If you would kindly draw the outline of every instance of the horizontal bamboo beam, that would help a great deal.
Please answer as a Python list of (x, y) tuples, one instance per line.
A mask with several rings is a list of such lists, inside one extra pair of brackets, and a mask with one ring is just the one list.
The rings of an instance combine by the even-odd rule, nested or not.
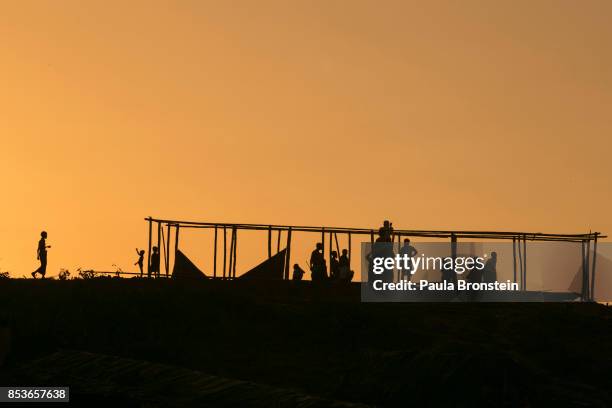
[[(594, 240), (596, 237), (600, 239), (608, 237), (598, 232), (579, 234), (554, 234), (537, 232), (533, 233), (506, 231), (460, 231), (438, 230), (403, 230), (395, 229), (394, 233), (404, 236), (438, 238), (449, 238), (453, 236), (464, 239), (506, 239), (510, 240), (520, 236), (530, 241), (551, 241), (580, 242), (584, 240)], [(299, 226), (261, 224), (229, 223), (200, 222), (145, 218), (146, 221), (160, 222), (175, 226), (179, 226), (183, 228), (209, 228), (222, 227), (248, 230), (287, 231), (290, 229), (295, 232), (310, 232), (321, 233), (322, 230), (333, 233), (348, 233), (366, 235), (370, 235), (372, 229), (360, 228)]]

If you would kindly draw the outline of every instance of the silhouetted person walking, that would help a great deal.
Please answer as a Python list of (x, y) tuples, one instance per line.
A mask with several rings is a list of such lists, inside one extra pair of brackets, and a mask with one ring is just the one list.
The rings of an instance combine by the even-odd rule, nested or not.
[(144, 276), (143, 275), (143, 268), (145, 251), (144, 250), (140, 250), (137, 248), (136, 247), (136, 251), (139, 257), (137, 261), (134, 265), (138, 265), (139, 267), (140, 273), (140, 277)]
[(32, 272), (32, 276), (36, 279), (36, 273), (40, 273), (42, 278), (44, 279), (46, 273), (47, 261), (47, 249), (52, 247), (46, 244), (47, 232), (42, 230), (41, 234), (41, 238), (38, 243), (37, 254), (37, 258), (40, 262), (40, 267), (36, 271)]
[(293, 269), (293, 275), (292, 279), (295, 281), (301, 281), (305, 273), (305, 272), (298, 264), (294, 264)]
[(148, 275), (149, 279), (152, 275), (159, 277), (160, 260), (160, 256), (159, 251), (157, 246), (153, 246), (152, 249), (152, 253), (150, 258), (150, 262), (148, 270)]

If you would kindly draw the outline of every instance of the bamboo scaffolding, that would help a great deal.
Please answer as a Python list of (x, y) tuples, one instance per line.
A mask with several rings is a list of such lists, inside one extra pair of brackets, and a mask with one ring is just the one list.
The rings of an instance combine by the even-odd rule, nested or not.
[[(175, 260), (179, 245), (179, 228), (213, 228), (215, 232), (213, 277), (216, 277), (218, 228), (223, 228), (223, 278), (236, 278), (237, 230), (264, 230), (268, 232), (268, 257), (271, 257), (272, 247), (272, 232), (277, 231), (277, 254), (280, 250), (282, 231), (287, 231), (287, 249), (285, 267), (285, 279), (289, 278), (291, 236), (293, 232), (312, 232), (321, 234), (321, 243), (325, 253), (325, 232), (329, 233), (329, 251), (330, 263), (334, 240), (339, 255), (340, 249), (337, 234), (348, 234), (349, 267), (352, 259), (352, 235), (369, 235), (371, 246), (375, 241), (375, 229), (319, 226), (298, 226), (271, 224), (203, 222), (163, 219), (147, 217), (149, 228), (148, 265), (150, 270), (152, 235), (152, 222), (158, 223), (158, 249), (163, 243), (166, 247), (166, 277), (169, 273), (171, 230), (172, 225), (176, 228), (175, 241)], [(588, 248), (583, 248), (584, 254), (583, 261), (585, 277), (583, 279), (583, 296), (585, 300), (593, 298), (594, 292), (597, 240), (606, 236), (598, 232), (593, 232), (578, 234), (565, 234), (533, 232), (501, 231), (439, 230), (417, 230), (395, 229), (393, 240), (397, 237), (399, 248), (403, 236), (440, 239), (450, 239), (452, 256), (456, 256), (457, 239), (498, 240), (513, 240), (513, 261), (514, 281), (520, 280), (520, 288), (527, 290), (527, 241), (587, 243)], [(167, 225), (167, 242), (161, 241), (162, 223)], [(229, 251), (229, 263), (227, 252), (227, 231), (229, 227), (232, 233)], [(593, 241), (592, 268), (589, 268), (591, 246)], [(518, 253), (518, 272), (517, 269), (517, 251)]]

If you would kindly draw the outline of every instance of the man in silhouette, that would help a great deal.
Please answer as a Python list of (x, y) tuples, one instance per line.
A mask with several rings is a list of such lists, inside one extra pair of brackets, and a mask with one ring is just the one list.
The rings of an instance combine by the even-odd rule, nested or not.
[(150, 258), (150, 262), (148, 270), (148, 277), (150, 278), (152, 275), (156, 277), (159, 277), (160, 265), (160, 256), (159, 251), (157, 246), (153, 246), (152, 249), (152, 253)]
[(497, 252), (491, 252), (491, 256), (486, 262), (482, 272), (482, 278), (483, 282), (488, 283), (493, 283), (497, 281), (497, 274), (496, 270), (497, 258)]
[(310, 259), (310, 267), (312, 279), (314, 281), (321, 281), (327, 277), (327, 271), (326, 262), (323, 255), (323, 243), (317, 243), (315, 250), (312, 251)]
[(139, 257), (137, 261), (134, 265), (138, 265), (139, 267), (140, 273), (140, 277), (144, 276), (143, 275), (143, 271), (144, 257), (145, 252), (144, 250), (140, 250), (137, 248), (136, 247), (136, 251)]
[(417, 255), (418, 251), (414, 247), (410, 245), (410, 239), (405, 238), (403, 246), (399, 249), (399, 255), (403, 258), (405, 254), (408, 258), (407, 269), (400, 269), (400, 280), (406, 279), (406, 280), (410, 281), (412, 276), (412, 268), (413, 270), (412, 258)]
[(394, 230), (392, 226), (392, 223), (388, 220), (384, 220), (383, 225), (383, 226), (379, 228), (379, 232), (378, 233), (379, 237), (376, 240), (376, 242), (393, 242), (393, 234)]
[(44, 279), (46, 273), (47, 261), (47, 249), (52, 247), (46, 244), (47, 232), (42, 230), (41, 234), (41, 238), (38, 243), (37, 254), (37, 258), (40, 262), (40, 267), (32, 273), (33, 278), (36, 279), (36, 274), (39, 273), (41, 274), (41, 278)]

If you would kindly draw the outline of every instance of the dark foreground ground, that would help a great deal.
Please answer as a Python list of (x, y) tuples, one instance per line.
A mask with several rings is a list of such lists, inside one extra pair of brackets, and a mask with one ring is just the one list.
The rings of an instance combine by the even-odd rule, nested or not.
[(599, 304), (564, 303), (546, 304), (488, 303), (360, 304), (358, 286), (340, 288), (311, 287), (308, 281), (297, 287), (289, 282), (270, 284), (242, 282), (191, 282), (97, 279), (68, 281), (0, 280), (0, 325), (11, 328), (11, 353), (0, 370), (0, 385), (29, 385), (60, 384), (72, 386), (72, 400), (87, 406), (116, 404), (135, 406), (182, 406), (198, 403), (202, 406), (272, 406), (271, 399), (278, 398), (278, 406), (348, 406), (352, 403), (391, 407), (422, 406), (470, 407), (477, 406), (612, 406), (612, 310)]

